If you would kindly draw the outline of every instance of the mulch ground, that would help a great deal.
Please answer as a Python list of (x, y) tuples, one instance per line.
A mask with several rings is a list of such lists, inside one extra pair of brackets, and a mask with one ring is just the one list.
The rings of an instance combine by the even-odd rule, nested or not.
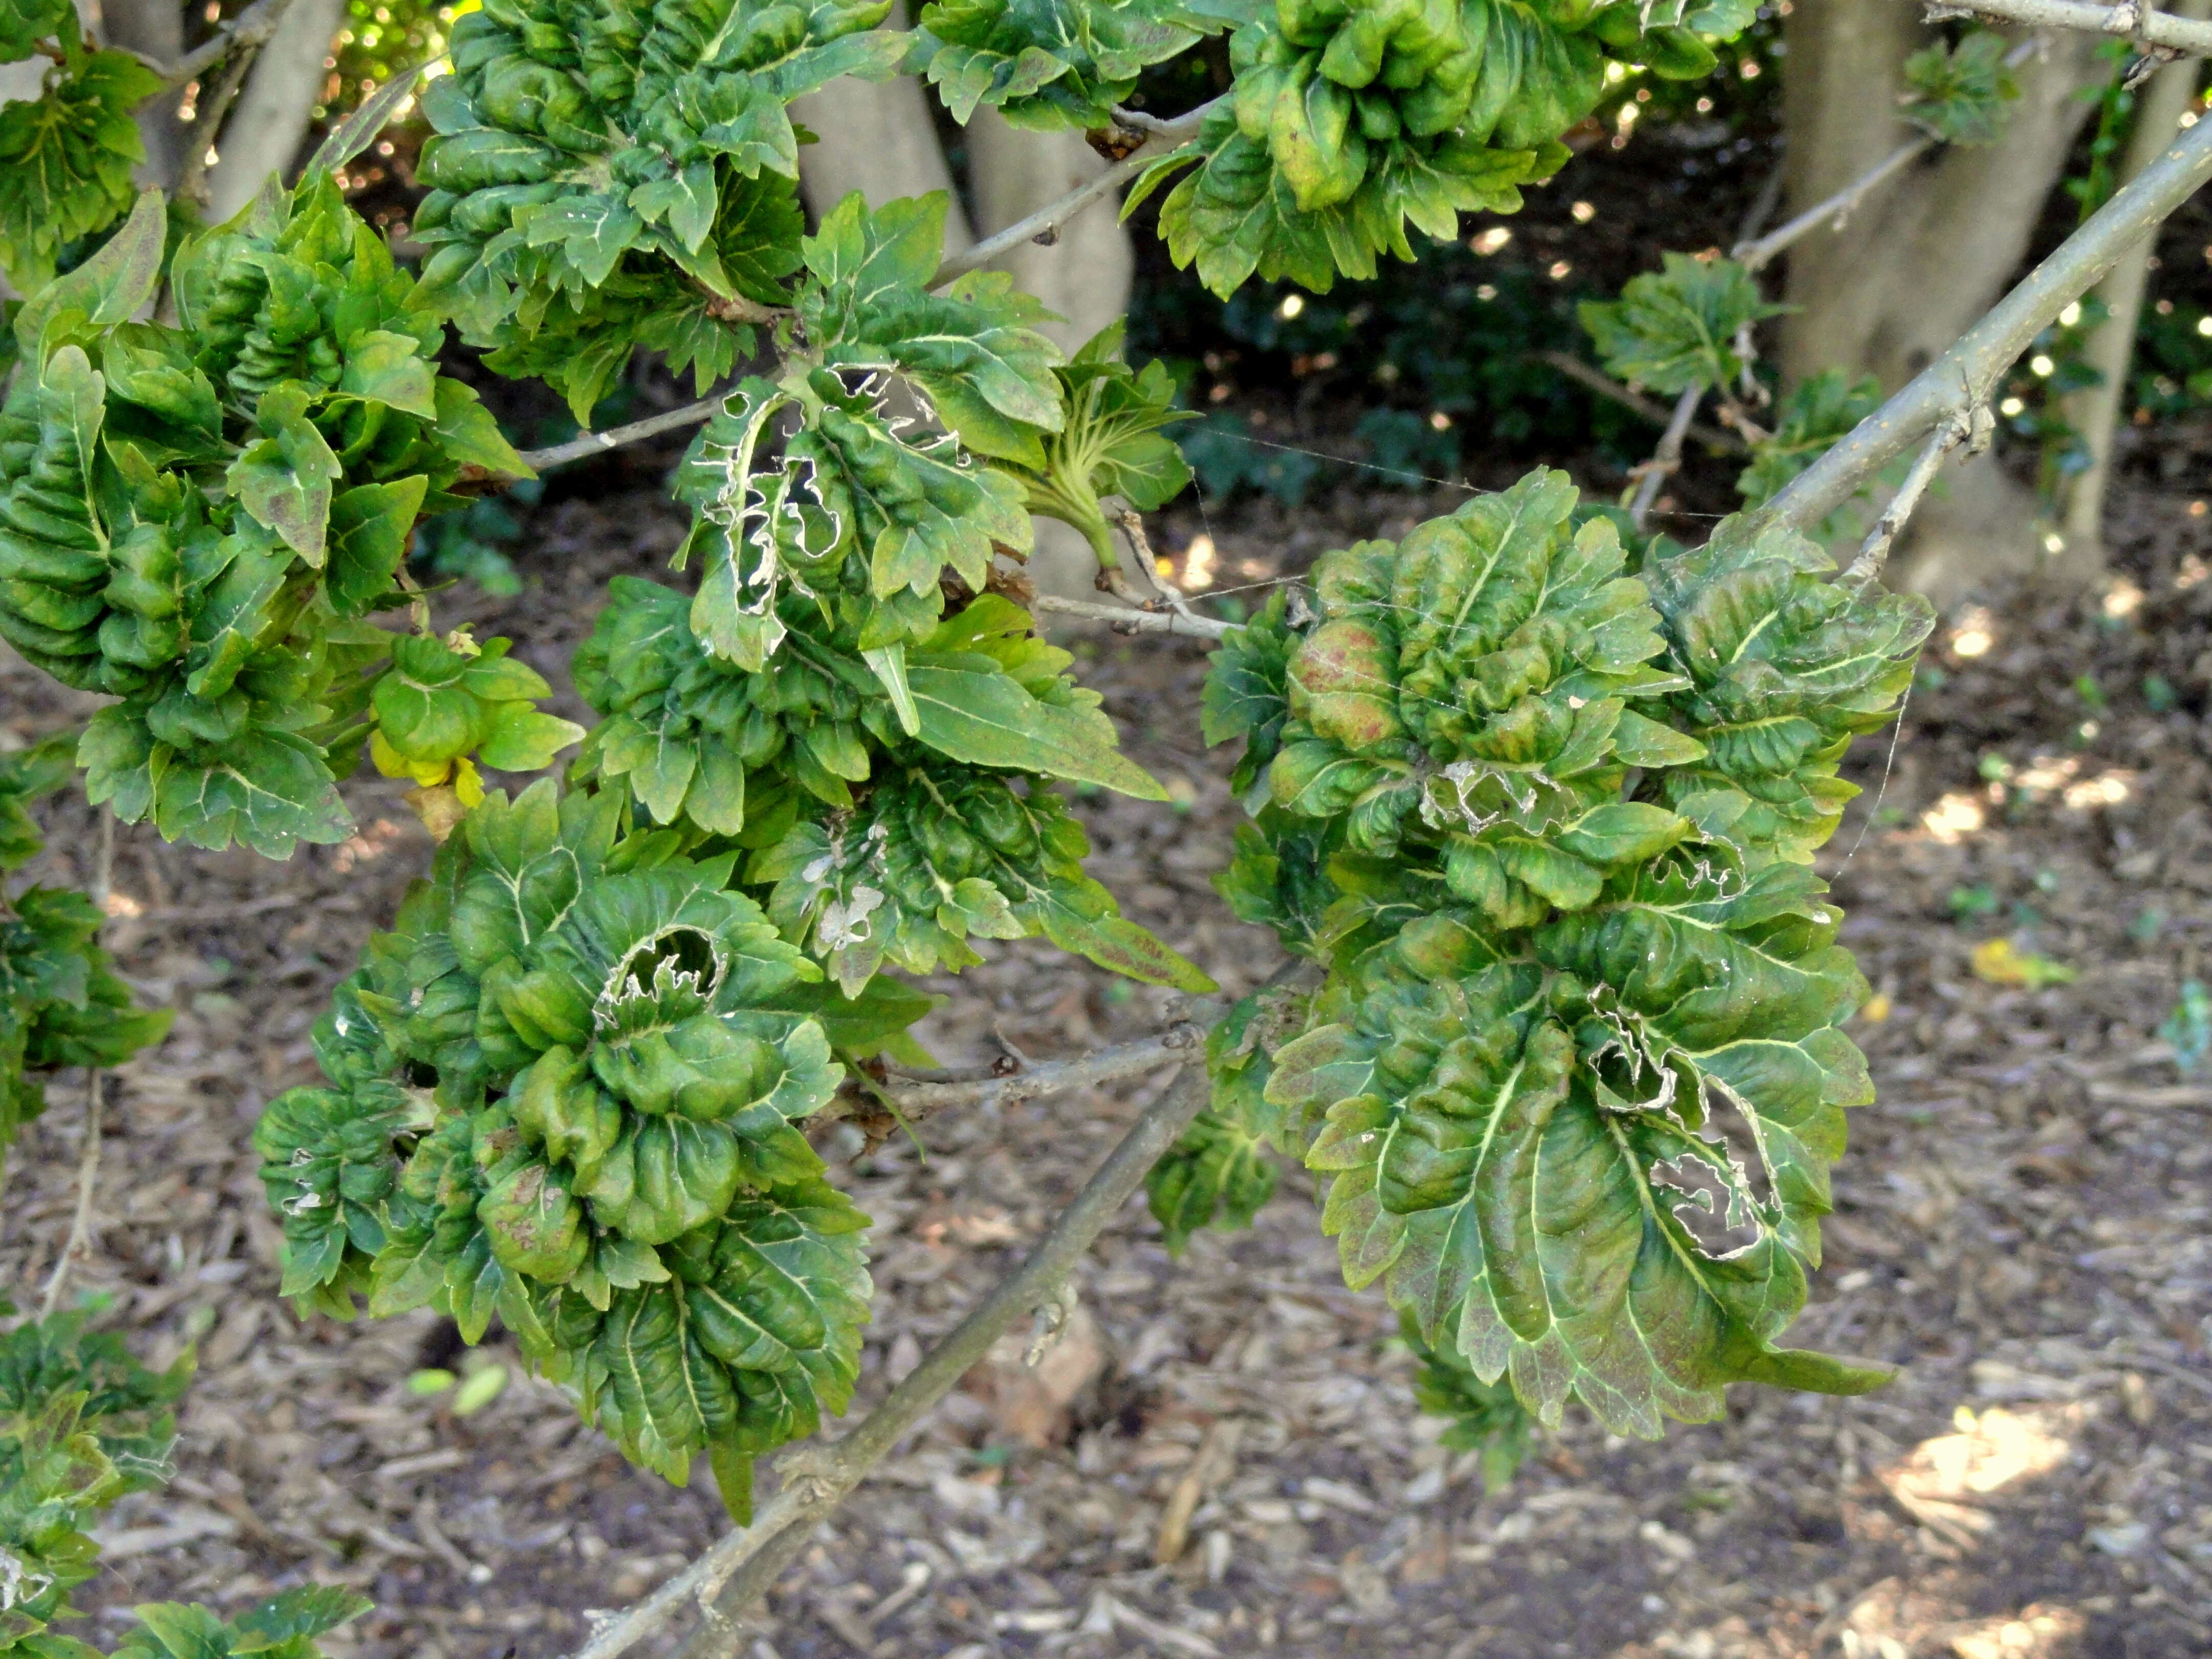
[[(1172, 1263), (1139, 1200), (1103, 1237), (1077, 1280), (1085, 1318), (1037, 1380), (1012, 1360), (979, 1371), (821, 1534), (749, 1639), (753, 1659), (1249, 1655), (1609, 1659), (2200, 1655), (2212, 1650), (2212, 1070), (2191, 1076), (2160, 1030), (2212, 945), (2212, 523), (2180, 495), (2136, 494), (2124, 586), (2077, 605), (2016, 593), (1948, 619), (1896, 745), (1863, 744), (1853, 770), (1869, 787), (1826, 860), (1877, 1001), (1854, 1025), (1881, 1086), (1838, 1170), (1828, 1259), (1796, 1340), (1900, 1365), (1887, 1391), (1847, 1402), (1737, 1389), (1726, 1421), (1623, 1443), (1574, 1415), (1502, 1492), (1437, 1443), (1381, 1303), (1346, 1291), (1298, 1172), (1246, 1233), (1204, 1235)], [(429, 851), (395, 787), (369, 777), (348, 786), (361, 833), (281, 865), (118, 834), (112, 945), (143, 995), (179, 1010), (174, 1033), (113, 1087), (90, 1257), (71, 1283), (155, 1361), (198, 1341), (173, 1482), (114, 1510), (82, 1634), (110, 1644), (130, 1604), (182, 1597), (228, 1609), (305, 1579), (359, 1586), (378, 1609), (327, 1643), (343, 1659), (552, 1659), (723, 1529), (709, 1480), (680, 1492), (634, 1471), (500, 1342), (465, 1357), (441, 1318), (302, 1324), (276, 1297), (276, 1242), (247, 1138), (266, 1100), (311, 1075), (310, 1024)], [(941, 1116), (842, 1170), (872, 1216), (878, 1300), (862, 1395), (876, 1396), (1015, 1259), (1164, 1079), (982, 1115)], [(1239, 992), (1275, 966), (1273, 942), (1231, 919), (1208, 885), (1237, 822), (1222, 762), (1194, 733), (1203, 658), (1184, 643), (1089, 640), (1084, 671), (1174, 806), (1085, 799), (1100, 875), (1133, 915)], [(1007, 1044), (1045, 1058), (1157, 1029), (1164, 1000), (1045, 949), (1013, 945), (955, 984), (927, 1036), (947, 1060)], [(609, 574), (659, 568), (680, 528), (658, 496), (626, 495), (546, 507), (520, 554), (532, 591), (473, 611), (555, 677)], [(68, 1230), (84, 1113), (74, 1078), (14, 1154), (0, 1285), (35, 1288)], [(1270, 581), (1350, 534), (1395, 533), (1422, 502), (1343, 496), (1297, 514), (1214, 513), (1219, 586)], [(68, 698), (12, 660), (0, 667), (0, 732), (27, 739), (72, 714)], [(55, 804), (43, 876), (83, 882), (94, 836), (82, 804)], [(408, 1388), (418, 1370), (491, 1364), (510, 1379), (480, 1412)], [(2075, 973), (2042, 989), (1986, 982), (1972, 952), (1994, 938)], [(1186, 1547), (1165, 1566), (1154, 1553), (1170, 1504), (1188, 1513)]]

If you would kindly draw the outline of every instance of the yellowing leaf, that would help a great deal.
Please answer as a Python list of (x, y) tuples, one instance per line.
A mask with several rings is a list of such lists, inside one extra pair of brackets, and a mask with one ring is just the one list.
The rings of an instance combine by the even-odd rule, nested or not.
[(2002, 937), (1988, 940), (1975, 948), (1970, 963), (1975, 976), (1988, 983), (2036, 988), (2073, 982), (2078, 976), (2078, 970), (2051, 959), (2018, 950), (2010, 939)]

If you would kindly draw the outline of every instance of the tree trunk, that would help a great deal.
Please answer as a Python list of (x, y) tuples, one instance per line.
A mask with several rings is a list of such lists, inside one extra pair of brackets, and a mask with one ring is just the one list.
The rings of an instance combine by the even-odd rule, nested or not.
[[(1947, 147), (1886, 185), (1843, 228), (1815, 231), (1790, 251), (1786, 297), (1799, 310), (1784, 322), (1781, 364), (1792, 384), (1829, 367), (1875, 375), (1893, 391), (1927, 365), (1992, 305), (2017, 270), (2043, 206), (2090, 106), (2074, 95), (2090, 76), (2095, 40), (2070, 33), (2053, 40), (2017, 70), (2022, 95), (2011, 107), (2002, 142), (1990, 147)], [(1858, 178), (1911, 136), (1895, 114), (1905, 58), (1932, 38), (1911, 6), (1863, 0), (1798, 0), (1788, 19), (1784, 106), (1791, 210), (1808, 208)], [(1899, 582), (1947, 602), (2002, 571), (2033, 568), (2039, 555), (2034, 495), (1986, 457), (1945, 470), (1946, 493), (1921, 505), (1904, 558), (1892, 562)]]
[[(2065, 567), (2085, 576), (2105, 568), (2102, 510), (2120, 414), (2126, 403), (2127, 382), (2152, 254), (2157, 240), (2154, 234), (2130, 250), (2094, 292), (2110, 315), (2086, 343), (2086, 360), (2102, 375), (2101, 382), (2067, 399), (2066, 417), (2082, 434), (2091, 465), (2069, 481), (2062, 523)], [(2193, 100), (2200, 75), (2197, 59), (2185, 58), (2164, 68), (2138, 90), (2130, 143), (2116, 174), (2116, 186), (2126, 184), (2149, 165), (2173, 138), (2183, 114)], [(2179, 0), (2167, 9), (2173, 15), (2201, 19), (2212, 14), (2212, 0)]]
[[(1115, 201), (1099, 202), (1073, 219), (1052, 246), (1026, 243), (994, 262), (993, 268), (1009, 272), (1018, 287), (1035, 295), (1066, 320), (1046, 330), (1069, 353), (1127, 312), (1134, 257)], [(1076, 132), (1033, 132), (1012, 127), (996, 111), (979, 107), (968, 130), (971, 180), (976, 217), (981, 234), (994, 234), (1095, 177), (1107, 165)]]
[(295, 0), (275, 33), (259, 52), (239, 99), (217, 141), (220, 159), (209, 173), (210, 223), (225, 222), (251, 202), (272, 172), (289, 179), (315, 108), (321, 101), (331, 46), (345, 15), (344, 0)]
[[(173, 64), (184, 52), (183, 9), (178, 0), (106, 0), (102, 8), (105, 39), (109, 46), (140, 52), (161, 62)], [(182, 88), (149, 100), (136, 115), (146, 157), (137, 175), (138, 184), (172, 189), (182, 168), (185, 134), (176, 118)]]
[[(816, 135), (817, 142), (800, 147), (801, 184), (808, 205), (817, 222), (854, 190), (872, 207), (887, 201), (943, 190), (950, 198), (945, 235), (947, 254), (963, 252), (975, 239), (933, 121), (927, 90), (918, 78), (902, 76), (884, 84), (841, 78), (790, 104), (791, 118)], [(896, 4), (884, 27), (903, 28), (908, 23), (903, 3)]]

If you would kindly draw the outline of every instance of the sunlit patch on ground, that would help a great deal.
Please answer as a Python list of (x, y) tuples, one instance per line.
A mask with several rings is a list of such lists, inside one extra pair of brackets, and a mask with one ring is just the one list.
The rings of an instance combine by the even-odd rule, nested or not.
[(1881, 1482), (1902, 1508), (1932, 1531), (1958, 1548), (1973, 1548), (1996, 1523), (1991, 1514), (1977, 1502), (2022, 1480), (2047, 1474), (2063, 1465), (2071, 1450), (2070, 1432), (2085, 1419), (2086, 1407), (2072, 1405), (2017, 1413), (1996, 1406), (1978, 1413), (1962, 1405), (1954, 1416), (1955, 1432), (1921, 1442), (1902, 1462), (1881, 1473)]

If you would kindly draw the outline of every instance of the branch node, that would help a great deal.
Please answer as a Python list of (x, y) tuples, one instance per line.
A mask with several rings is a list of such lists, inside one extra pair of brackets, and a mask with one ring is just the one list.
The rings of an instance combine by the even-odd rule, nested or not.
[(1079, 1305), (1078, 1295), (1071, 1281), (1061, 1281), (1033, 1311), (1032, 1335), (1022, 1358), (1024, 1366), (1034, 1370), (1065, 1336)]

